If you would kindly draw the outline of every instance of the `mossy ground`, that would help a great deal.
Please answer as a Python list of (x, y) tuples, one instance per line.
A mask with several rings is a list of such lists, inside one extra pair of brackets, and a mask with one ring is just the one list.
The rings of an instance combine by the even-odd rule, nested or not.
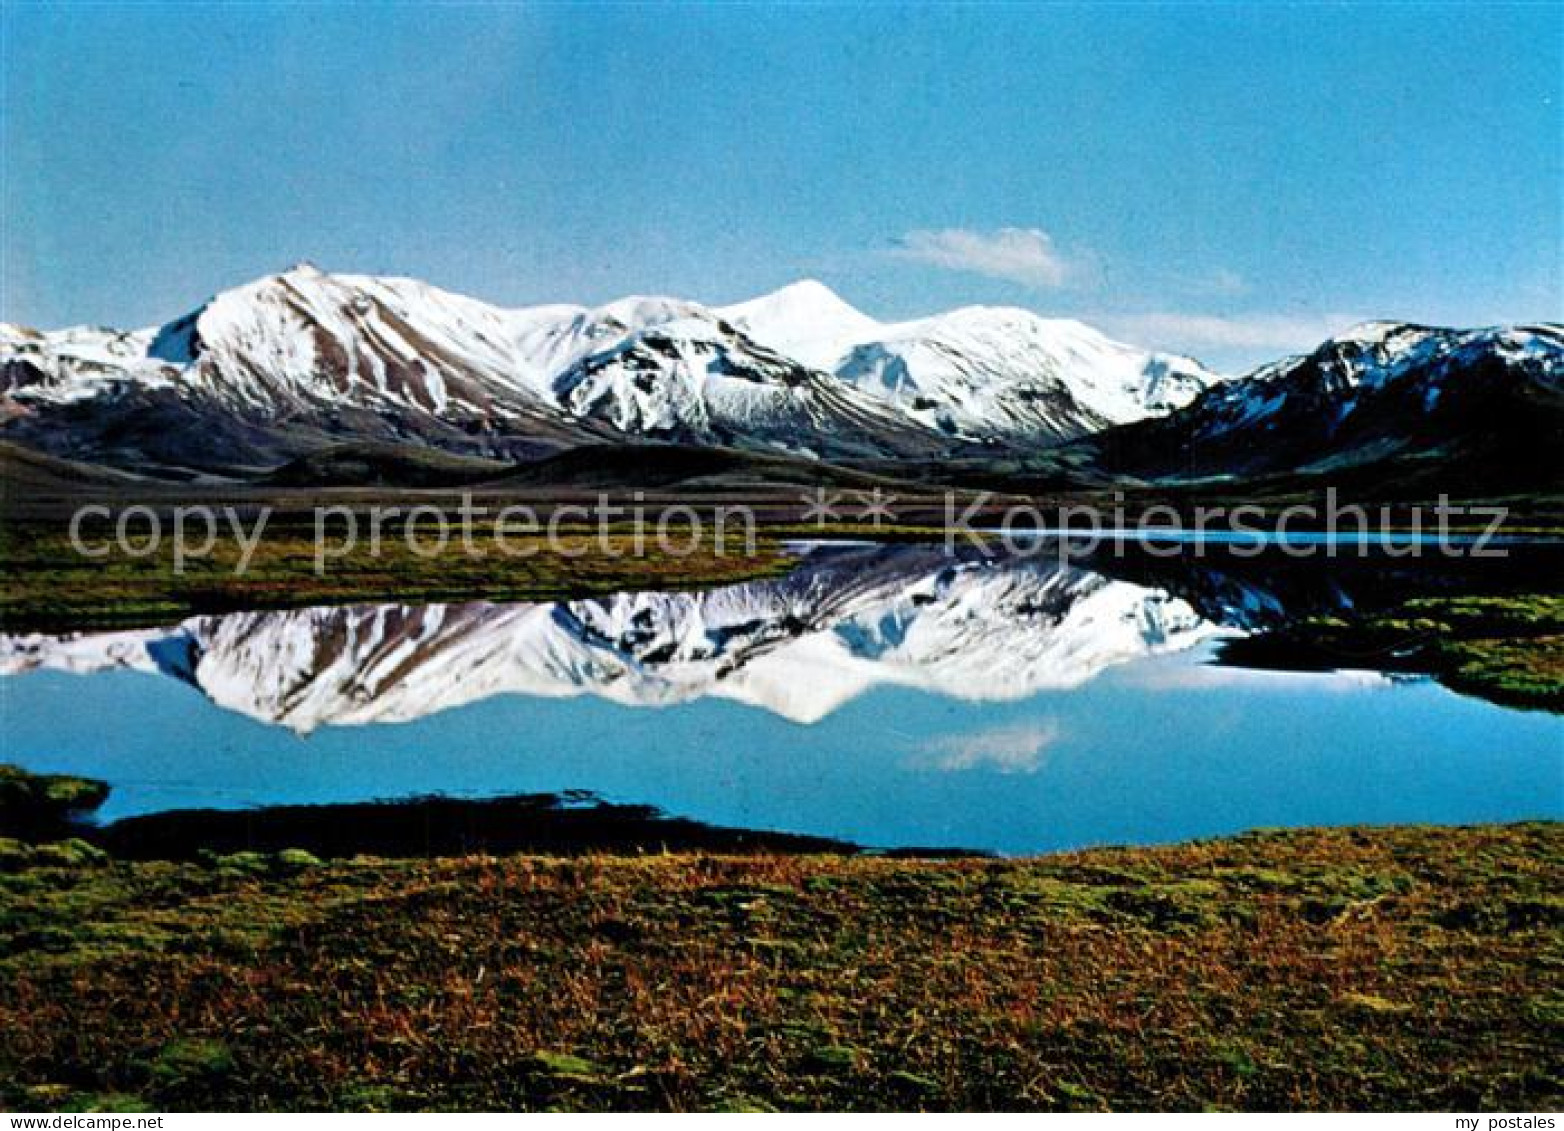
[(25, 816), (38, 820), (61, 819), (70, 814), (90, 812), (103, 804), (109, 793), (109, 785), (98, 780), (68, 775), (32, 773), (12, 764), (0, 764), (0, 821), (12, 816)]
[(216, 857), (200, 864), (124, 863), (59, 846), (0, 846), (0, 1104), (13, 1108), (391, 1108), (1556, 1109), (1564, 1099), (1559, 1049), (1564, 1020), (1564, 825), (1539, 823), (1458, 829), (1400, 828), (1267, 833), (1170, 848), (1096, 851), (1033, 860), (932, 862), (858, 857), (524, 857), (322, 863), (302, 855)]
[(1354, 657), (1377, 664), (1393, 661), (1433, 673), (1449, 686), (1509, 705), (1564, 711), (1564, 595), (1543, 593), (1496, 596), (1417, 597), (1389, 610), (1333, 616), (1305, 622), (1294, 634), (1348, 661)]
[(109, 795), (109, 786), (102, 781), (65, 775), (35, 774), (14, 765), (0, 763), (0, 837), (21, 836), (36, 838), (58, 835), (68, 830), (73, 820), (85, 816), (102, 805)]

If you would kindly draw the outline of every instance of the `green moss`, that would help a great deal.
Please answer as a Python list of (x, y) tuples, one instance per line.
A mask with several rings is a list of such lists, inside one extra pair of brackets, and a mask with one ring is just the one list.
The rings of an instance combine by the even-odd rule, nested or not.
[(296, 848), (282, 849), (276, 856), (277, 865), (285, 870), (298, 871), (321, 867), (322, 862), (319, 858), (305, 850)]
[(116, 1092), (87, 1092), (78, 1094), (72, 1093), (60, 1109), (66, 1112), (117, 1113), (144, 1113), (160, 1110), (135, 1095)]
[(70, 868), (105, 864), (109, 858), (106, 852), (79, 838), (71, 838), (63, 841), (40, 844), (33, 850), (31, 862), (36, 865)]
[(234, 1059), (230, 1050), (222, 1041), (205, 1038), (182, 1038), (169, 1043), (158, 1054), (151, 1067), (154, 1077), (165, 1084), (178, 1085), (194, 1082), (209, 1083), (231, 1072), (234, 1067)]
[(387, 1112), (407, 1110), (416, 1110), (425, 1098), (419, 1093), (385, 1084), (370, 1083), (352, 1085), (340, 1091), (333, 1105), (335, 1110), (347, 1112)]
[(101, 806), (109, 794), (109, 787), (101, 781), (66, 775), (34, 773), (12, 764), (0, 764), (0, 833), (23, 833), (31, 836), (57, 834), (68, 827), (70, 822)]
[(230, 875), (241, 876), (266, 874), (272, 870), (273, 858), (267, 854), (253, 851), (240, 852), (216, 856), (212, 859), (213, 866)]
[(601, 1067), (588, 1059), (569, 1053), (546, 1050), (536, 1050), (527, 1061), (527, 1068), (536, 1074), (557, 1081), (594, 1084), (602, 1081), (606, 1073)]
[(1396, 1002), (1375, 994), (1355, 993), (1346, 993), (1338, 1000), (1346, 1008), (1365, 1011), (1372, 1014), (1398, 1014), (1407, 1012), (1412, 1008), (1404, 1002)]
[(32, 863), (34, 854), (32, 848), (25, 842), (12, 838), (0, 837), (0, 873), (15, 872), (27, 867)]
[(1289, 632), (1313, 647), (1361, 662), (1366, 654), (1395, 655), (1397, 665), (1429, 672), (1453, 688), (1509, 705), (1564, 711), (1564, 596), (1545, 593), (1494, 596), (1468, 596), (1412, 599), (1391, 610), (1370, 610), (1307, 621)]

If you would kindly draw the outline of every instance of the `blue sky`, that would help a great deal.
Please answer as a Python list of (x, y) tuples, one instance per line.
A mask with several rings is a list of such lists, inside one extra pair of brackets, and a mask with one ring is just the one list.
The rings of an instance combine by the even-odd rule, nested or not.
[(1561, 19), (1556, 5), (1061, 6), (1019, 4), (933, 8), (706, 5), (127, 5), (7, 2), (2, 10), (0, 318), (46, 327), (81, 322), (142, 326), (176, 317), (214, 291), (307, 259), (328, 270), (408, 274), (499, 303), (594, 302), (646, 291), (730, 302), (812, 275), (876, 317), (897, 318), (968, 303), (1012, 303), (1092, 321), (1121, 336), (1235, 366), (1301, 347), (1366, 315), (1466, 324), (1561, 317)]

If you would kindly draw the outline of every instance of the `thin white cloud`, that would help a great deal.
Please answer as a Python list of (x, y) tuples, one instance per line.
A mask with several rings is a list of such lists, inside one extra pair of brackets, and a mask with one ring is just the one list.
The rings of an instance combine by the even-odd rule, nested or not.
[(1055, 720), (1045, 722), (993, 728), (983, 731), (934, 739), (927, 742), (909, 762), (910, 768), (950, 772), (960, 772), (986, 769), (1005, 774), (1034, 773), (1042, 766), (1047, 749), (1059, 739), (1060, 729)]
[(1307, 315), (1260, 313), (1227, 316), (1192, 313), (1157, 312), (1133, 314), (1103, 314), (1091, 320), (1115, 335), (1137, 344), (1184, 352), (1210, 348), (1288, 353), (1304, 352), (1366, 319), (1361, 315), (1346, 313)]
[(1077, 284), (1092, 272), (1091, 257), (1084, 253), (1066, 255), (1046, 232), (1033, 228), (1001, 228), (990, 232), (965, 229), (913, 230), (900, 237), (889, 253), (895, 257), (933, 265), (947, 270), (960, 271), (1011, 281), (1034, 287), (1058, 288)]

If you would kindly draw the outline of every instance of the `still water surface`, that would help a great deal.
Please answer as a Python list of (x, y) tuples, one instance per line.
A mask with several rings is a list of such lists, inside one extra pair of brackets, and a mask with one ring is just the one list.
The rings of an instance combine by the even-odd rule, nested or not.
[(201, 617), (161, 631), (0, 639), (0, 761), (103, 778), (115, 787), (104, 818), (172, 808), (363, 800), (433, 793), (472, 796), (581, 789), (713, 823), (825, 835), (873, 846), (953, 846), (1023, 853), (1105, 843), (1157, 843), (1265, 826), (1398, 822), (1454, 823), (1564, 816), (1564, 718), (1459, 696), (1426, 679), (1372, 670), (1313, 672), (1251, 670), (1220, 661), (1225, 642), (1296, 616), (1404, 592), (1409, 572), (1436, 590), (1471, 583), (1434, 577), (1425, 563), (1092, 562), (953, 560), (934, 547), (817, 547), (790, 577), (694, 594), (646, 593), (537, 605), (365, 606)]

